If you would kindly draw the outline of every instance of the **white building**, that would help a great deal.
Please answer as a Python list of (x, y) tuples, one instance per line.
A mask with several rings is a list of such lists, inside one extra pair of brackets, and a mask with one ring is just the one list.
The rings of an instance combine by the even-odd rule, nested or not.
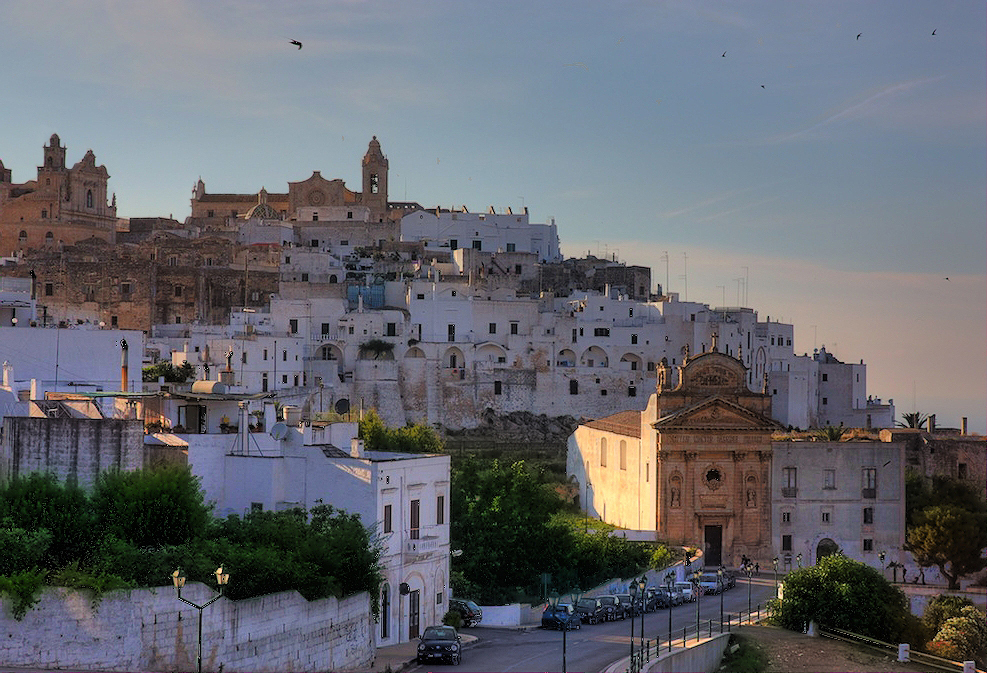
[(527, 252), (537, 254), (539, 262), (557, 262), (562, 260), (557, 230), (554, 219), (547, 224), (530, 224), (527, 207), (523, 213), (515, 214), (509, 209), (504, 213), (496, 213), (492, 206), (487, 213), (469, 213), (465, 208), (458, 210), (415, 211), (404, 216), (401, 221), (401, 241), (425, 241), (426, 250), (433, 249), (449, 251), (466, 248), (489, 252)]

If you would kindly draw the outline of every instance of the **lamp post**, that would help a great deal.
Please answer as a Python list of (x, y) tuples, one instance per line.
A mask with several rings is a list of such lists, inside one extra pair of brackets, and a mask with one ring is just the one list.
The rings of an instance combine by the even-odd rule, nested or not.
[(631, 626), (630, 639), (630, 667), (632, 672), (634, 669), (634, 644), (633, 640), (634, 636), (634, 630), (635, 616), (634, 612), (636, 605), (638, 593), (638, 581), (632, 580), (629, 586), (629, 591), (631, 598), (631, 617), (630, 622)]
[(665, 584), (668, 595), (668, 599), (669, 603), (668, 610), (669, 621), (668, 634), (669, 651), (671, 651), (672, 629), (672, 618), (673, 596), (672, 591), (674, 586), (675, 576), (674, 571), (669, 571), (665, 577)]
[(752, 577), (754, 569), (752, 564), (748, 563), (742, 568), (747, 576), (748, 580), (748, 611), (750, 616), (752, 603), (751, 596), (751, 591)]
[(202, 669), (202, 612), (204, 608), (210, 605), (222, 596), (224, 588), (228, 583), (230, 575), (221, 566), (214, 572), (219, 589), (219, 593), (201, 606), (194, 603), (186, 599), (181, 596), (181, 591), (185, 584), (186, 580), (186, 576), (182, 573), (180, 568), (175, 570), (172, 574), (172, 580), (177, 592), (178, 599), (198, 610), (198, 637), (197, 660), (197, 672), (201, 673)]
[(691, 578), (694, 586), (693, 590), (695, 594), (697, 607), (696, 613), (697, 617), (697, 630), (696, 639), (699, 640), (700, 624), (700, 601), (701, 597), (700, 592), (700, 584), (701, 574), (698, 569), (693, 573)]
[(798, 553), (796, 557), (797, 563), (799, 568), (802, 568), (802, 554)]
[(724, 588), (723, 583), (724, 569), (721, 565), (717, 572), (718, 583), (718, 587), (720, 595), (720, 631), (722, 634), (723, 624), (723, 614), (724, 610), (723, 601)]
[[(567, 643), (567, 633), (571, 624), (571, 616), (569, 616), (566, 621), (561, 627), (563, 638), (562, 665), (562, 673), (567, 673), (566, 655)], [(550, 603), (554, 609), (557, 609), (560, 603), (560, 595), (554, 589), (549, 596)], [(571, 593), (573, 607), (578, 602), (581, 591), (579, 588), (574, 588)], [(574, 613), (578, 619), (578, 613)]]
[(778, 581), (777, 574), (779, 559), (776, 555), (772, 560), (774, 568), (775, 592), (777, 599), (778, 593)]
[(884, 562), (886, 557), (886, 553), (883, 549), (878, 555), (882, 570), (882, 579), (885, 575), (885, 569)]
[[(640, 602), (641, 616), (641, 640), (639, 649), (640, 657), (643, 663), (644, 653), (644, 637), (645, 596), (645, 590), (647, 586), (647, 578), (643, 576), (637, 581), (638, 593)], [(633, 613), (632, 615), (632, 622), (633, 620)], [(637, 668), (640, 670), (641, 666)]]

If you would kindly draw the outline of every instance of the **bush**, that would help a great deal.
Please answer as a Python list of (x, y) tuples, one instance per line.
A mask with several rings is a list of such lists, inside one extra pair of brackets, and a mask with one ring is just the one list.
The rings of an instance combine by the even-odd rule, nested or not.
[(102, 473), (97, 479), (91, 500), (97, 529), (104, 534), (134, 543), (137, 547), (182, 544), (202, 536), (210, 517), (210, 507), (206, 506), (203, 495), (199, 488), (199, 479), (193, 475), (188, 467), (168, 466), (155, 469), (138, 470), (133, 472), (112, 471)]
[(8, 576), (0, 576), (0, 593), (5, 594), (12, 599), (12, 614), (17, 621), (21, 620), (29, 609), (40, 600), (36, 597), (43, 587), (47, 570), (35, 568)]
[(34, 568), (41, 567), (51, 545), (53, 536), (47, 529), (42, 529), (31, 531), (13, 527), (11, 519), (7, 518), (0, 527), (0, 549), (4, 550), (0, 558), (0, 575), (13, 575)]
[(966, 606), (961, 609), (959, 616), (947, 619), (929, 646), (929, 650), (934, 654), (957, 661), (975, 660), (978, 666), (982, 666), (987, 658), (987, 623), (984, 615), (976, 607)]
[(444, 614), (442, 621), (443, 625), (451, 626), (457, 629), (462, 628), (462, 616), (457, 610), (449, 610)]
[(922, 621), (930, 636), (937, 634), (946, 620), (960, 616), (962, 608), (974, 605), (972, 601), (966, 597), (951, 595), (937, 595), (930, 599), (923, 614)]
[(823, 626), (842, 629), (889, 642), (900, 642), (900, 636), (914, 627), (907, 606), (907, 599), (902, 591), (888, 582), (877, 570), (839, 554), (823, 557), (816, 565), (792, 571), (785, 582), (782, 601), (776, 601), (776, 618), (782, 627), (800, 632), (809, 621), (814, 621)]
[(0, 520), (4, 521), (4, 528), (19, 529), (36, 535), (21, 538), (35, 551), (21, 550), (27, 555), (35, 554), (43, 539), (36, 534), (46, 530), (51, 537), (50, 542), (37, 565), (41, 567), (60, 567), (76, 559), (85, 558), (93, 545), (96, 536), (89, 501), (84, 491), (72, 482), (60, 483), (53, 474), (33, 473), (24, 477), (15, 477), (0, 489)]

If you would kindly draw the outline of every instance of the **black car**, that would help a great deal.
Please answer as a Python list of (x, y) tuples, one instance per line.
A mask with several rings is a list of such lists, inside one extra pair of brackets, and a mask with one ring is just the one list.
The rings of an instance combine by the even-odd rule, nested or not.
[(448, 626), (431, 626), (426, 628), (420, 639), (417, 652), (417, 664), (433, 661), (446, 662), (457, 665), (461, 662), (461, 645), (460, 638), (455, 628)]
[(593, 625), (606, 620), (607, 616), (607, 612), (599, 599), (595, 598), (582, 598), (577, 601), (576, 610), (583, 622)]
[(620, 602), (624, 612), (625, 616), (635, 616), (641, 613), (641, 605), (640, 600), (633, 601), (630, 594), (614, 594)]
[(646, 612), (652, 612), (662, 607), (661, 592), (657, 587), (651, 586), (646, 588), (644, 595), (644, 608)]
[(605, 621), (614, 621), (618, 619), (624, 619), (626, 615), (623, 606), (615, 595), (603, 595), (597, 597), (605, 611)]
[(581, 628), (582, 619), (571, 604), (561, 603), (556, 606), (547, 605), (543, 613), (541, 622), (542, 628), (550, 628), (560, 630), (571, 630)]
[(449, 599), (449, 610), (458, 612), (461, 617), (463, 626), (470, 627), (474, 626), (481, 622), (482, 618), (482, 610), (473, 600)]

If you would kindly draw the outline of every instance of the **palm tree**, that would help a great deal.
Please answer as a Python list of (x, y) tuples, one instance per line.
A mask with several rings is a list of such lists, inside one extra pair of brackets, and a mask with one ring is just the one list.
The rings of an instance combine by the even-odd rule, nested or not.
[(898, 427), (909, 428), (920, 428), (924, 426), (929, 419), (929, 415), (915, 410), (915, 412), (902, 413), (902, 420), (895, 423)]
[(813, 429), (813, 437), (820, 441), (827, 441), (836, 442), (840, 441), (847, 430), (842, 423), (838, 426), (829, 425), (822, 427)]

